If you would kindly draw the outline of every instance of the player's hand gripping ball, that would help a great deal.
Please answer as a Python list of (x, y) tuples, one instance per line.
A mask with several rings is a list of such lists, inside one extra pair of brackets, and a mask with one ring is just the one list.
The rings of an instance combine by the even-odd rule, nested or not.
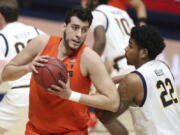
[(54, 58), (50, 57), (49, 56), (47, 64), (46, 62), (43, 67), (36, 67), (36, 68), (38, 72), (38, 74), (34, 73), (34, 78), (36, 82), (37, 82), (39, 86), (46, 90), (51, 87), (52, 84), (59, 85), (58, 82), (58, 80), (60, 80), (64, 82), (65, 83), (67, 83), (68, 77), (68, 73), (66, 67), (62, 61), (57, 58)]

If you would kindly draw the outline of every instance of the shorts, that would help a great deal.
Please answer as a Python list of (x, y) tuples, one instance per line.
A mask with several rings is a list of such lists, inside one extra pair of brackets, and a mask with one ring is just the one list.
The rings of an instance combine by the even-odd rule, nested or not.
[(73, 131), (66, 133), (49, 133), (40, 131), (33, 126), (29, 121), (26, 126), (26, 128), (25, 135), (88, 135), (88, 131), (87, 130), (79, 131)]
[(25, 87), (27, 88), (21, 88), (11, 89), (6, 93), (4, 97), (0, 103), (0, 127), (7, 130), (14, 128), (12, 129), (23, 129), (21, 128), (26, 126), (25, 125), (27, 122), (28, 118), (28, 114), (29, 96), (29, 87)]

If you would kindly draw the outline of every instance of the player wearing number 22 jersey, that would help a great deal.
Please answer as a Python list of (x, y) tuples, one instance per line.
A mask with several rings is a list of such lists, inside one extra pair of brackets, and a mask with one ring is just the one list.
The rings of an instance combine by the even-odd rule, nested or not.
[(168, 67), (163, 62), (153, 60), (148, 62), (136, 70), (135, 73), (139, 75), (142, 80), (144, 88), (144, 99), (139, 109), (142, 111), (137, 111), (137, 108), (130, 108), (134, 110), (133, 115), (135, 126), (136, 133), (139, 135), (179, 135), (180, 133), (179, 126), (180, 128), (180, 109), (179, 102), (177, 96), (177, 92), (172, 74)]
[[(127, 63), (135, 66), (136, 70), (128, 74), (123, 77), (122, 76), (116, 77), (116, 82), (119, 82), (118, 90), (120, 94), (121, 100), (121, 104), (117, 113), (112, 113), (106, 112), (102, 113), (101, 119), (106, 123), (111, 122), (110, 120), (112, 120), (117, 117), (130, 107), (132, 115), (134, 125), (135, 129), (137, 135), (180, 135), (180, 108), (179, 103), (178, 92), (175, 86), (175, 81), (173, 76), (168, 66), (164, 62), (156, 60), (155, 59), (164, 49), (166, 45), (165, 44), (163, 39), (159, 32), (152, 27), (148, 26), (137, 26), (132, 28), (129, 44), (126, 49), (126, 53)], [(116, 128), (113, 129), (116, 130)]]
[[(10, 88), (0, 103), (0, 127), (7, 129), (15, 128), (17, 122), (18, 124), (23, 118), (23, 122), (27, 117), (28, 111), (29, 97), (29, 83), (31, 74), (30, 73), (17, 80), (9, 82), (11, 89)], [(45, 33), (32, 26), (26, 25), (22, 23), (18, 22), (11, 22), (6, 25), (0, 32), (0, 60), (8, 62), (20, 52), (26, 45), (30, 40), (39, 35)]]

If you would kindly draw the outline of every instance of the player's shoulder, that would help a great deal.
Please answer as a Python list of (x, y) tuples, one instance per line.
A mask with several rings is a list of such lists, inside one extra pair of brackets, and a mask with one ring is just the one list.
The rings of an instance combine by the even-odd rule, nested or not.
[(85, 56), (90, 58), (95, 57), (99, 57), (99, 56), (93, 49), (89, 47), (85, 47), (83, 54)]
[(132, 86), (135, 86), (139, 83), (141, 83), (141, 79), (138, 74), (134, 73), (136, 72), (131, 72), (133, 73), (130, 73), (124, 76), (123, 80), (128, 84)]
[(119, 83), (121, 86), (122, 84), (124, 88), (131, 93), (131, 95), (137, 96), (138, 95), (143, 92), (143, 83), (141, 79), (137, 74), (133, 73), (130, 73), (124, 76), (124, 77), (119, 80)]
[(33, 39), (36, 43), (37, 42), (41, 44), (45, 44), (49, 41), (50, 37), (50, 35), (40, 35), (36, 37)]
[(27, 46), (27, 48), (29, 48), (30, 50), (34, 50), (33, 51), (38, 53), (40, 51), (45, 47), (49, 40), (49, 37), (51, 36), (47, 35), (40, 35), (36, 37), (31, 40)]
[(85, 63), (91, 64), (89, 63), (94, 63), (94, 64), (99, 62), (100, 60), (101, 62), (100, 56), (93, 50), (89, 47), (86, 47), (83, 52), (82, 54), (82, 58), (84, 62), (85, 60)]

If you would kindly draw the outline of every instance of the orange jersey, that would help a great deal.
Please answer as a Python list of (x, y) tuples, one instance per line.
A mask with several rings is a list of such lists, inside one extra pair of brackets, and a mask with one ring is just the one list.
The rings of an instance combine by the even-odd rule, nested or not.
[(129, 3), (131, 0), (110, 0), (108, 3), (108, 5), (110, 5), (118, 8), (126, 11), (128, 7)]
[[(40, 131), (44, 132), (53, 133), (67, 133), (73, 131), (82, 130), (86, 129), (87, 121), (89, 120), (89, 116), (88, 107), (79, 103), (78, 103), (63, 99), (55, 95), (50, 94), (44, 90), (40, 87), (37, 84), (32, 75), (30, 86), (30, 96), (29, 115), (30, 123), (36, 128)], [(63, 61), (66, 66), (69, 73), (70, 86), (73, 91), (76, 91), (81, 93), (88, 94), (89, 93), (90, 85), (91, 83), (89, 79), (85, 78), (82, 74), (80, 70), (80, 61), (81, 55), (86, 45), (81, 45), (83, 46), (79, 48), (79, 50), (74, 53), (74, 55), (68, 57), (63, 60)], [(42, 52), (41, 55), (47, 55), (53, 57), (57, 57), (58, 51), (58, 47), (61, 41), (61, 37), (59, 37), (51, 36), (46, 46)]]

